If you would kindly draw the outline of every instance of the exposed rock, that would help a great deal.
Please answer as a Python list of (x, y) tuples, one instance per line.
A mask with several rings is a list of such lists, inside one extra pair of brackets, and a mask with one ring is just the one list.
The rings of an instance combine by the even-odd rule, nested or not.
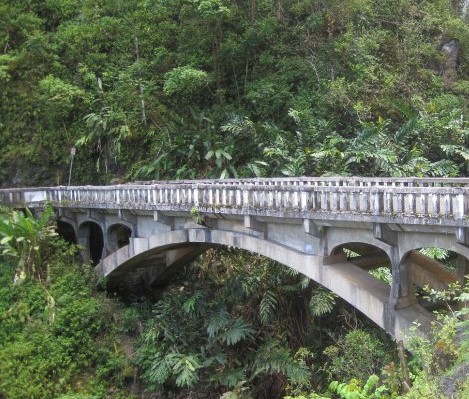
[(440, 72), (442, 76), (445, 87), (448, 88), (452, 86), (457, 80), (457, 68), (459, 64), (460, 44), (458, 39), (453, 38), (449, 40), (444, 41), (440, 47), (440, 51), (442, 52), (443, 58), (440, 63)]

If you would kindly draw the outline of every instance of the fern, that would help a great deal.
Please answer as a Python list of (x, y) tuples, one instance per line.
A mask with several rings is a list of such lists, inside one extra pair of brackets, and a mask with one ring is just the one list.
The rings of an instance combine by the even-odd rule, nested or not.
[(388, 267), (379, 267), (377, 268), (369, 271), (369, 273), (379, 280), (383, 281), (389, 285), (391, 285), (392, 279), (392, 273)]
[(434, 247), (425, 247), (419, 250), (419, 252), (430, 258), (441, 261), (448, 259), (449, 255), (449, 251), (445, 249)]
[(184, 311), (188, 314), (199, 314), (206, 295), (206, 293), (202, 291), (195, 291), (193, 295), (184, 302), (183, 307)]
[(340, 399), (371, 399), (387, 397), (387, 396), (382, 395), (388, 390), (384, 385), (376, 387), (379, 381), (379, 376), (372, 374), (368, 379), (366, 383), (363, 388), (360, 387), (357, 380), (353, 379), (347, 384), (336, 381), (331, 382), (329, 386), (329, 390), (334, 393), (339, 395)]
[(232, 388), (236, 387), (239, 384), (245, 382), (246, 378), (245, 368), (240, 368), (238, 369), (230, 369), (222, 373), (217, 374), (215, 379), (220, 385)]
[(236, 344), (242, 340), (248, 338), (252, 337), (254, 335), (255, 331), (249, 323), (245, 322), (242, 318), (237, 318), (231, 325), (220, 337), (223, 342), (230, 346)]
[(199, 359), (196, 355), (187, 355), (175, 353), (170, 353), (172, 354), (167, 355), (165, 359), (167, 361), (172, 365), (172, 373), (176, 378), (176, 385), (179, 387), (184, 387), (182, 386), (190, 387), (194, 385), (199, 379), (198, 375), (197, 370), (201, 368), (202, 366)]
[(309, 382), (310, 372), (307, 366), (302, 362), (295, 359), (291, 354), (289, 349), (282, 345), (280, 341), (276, 339), (271, 339), (264, 344), (258, 351), (252, 367), (254, 376), (276, 373), (280, 373), (285, 375), (294, 383), (305, 384)]
[(155, 357), (153, 363), (151, 367), (145, 376), (148, 381), (156, 385), (160, 385), (164, 384), (169, 377), (170, 377), (171, 373), (172, 366), (167, 357), (163, 356), (158, 353)]
[(315, 293), (311, 297), (308, 306), (310, 311), (313, 316), (321, 316), (332, 311), (335, 304), (335, 300), (336, 296), (331, 292), (323, 288), (318, 288)]
[(278, 306), (278, 301), (275, 293), (271, 290), (267, 290), (264, 295), (260, 303), (259, 310), (259, 315), (262, 325), (268, 325), (273, 319)]
[(215, 312), (209, 320), (207, 326), (207, 332), (210, 338), (214, 338), (218, 332), (222, 329), (228, 324), (229, 320), (229, 314), (226, 310), (225, 308), (222, 308)]
[(455, 154), (460, 156), (461, 157), (467, 162), (469, 162), (469, 152), (467, 148), (463, 146), (451, 145), (440, 145), (441, 148), (447, 155), (452, 156)]
[(222, 399), (252, 399), (252, 397), (249, 393), (249, 388), (243, 385), (247, 382), (245, 381), (239, 381), (236, 385), (232, 391), (226, 392), (219, 398)]

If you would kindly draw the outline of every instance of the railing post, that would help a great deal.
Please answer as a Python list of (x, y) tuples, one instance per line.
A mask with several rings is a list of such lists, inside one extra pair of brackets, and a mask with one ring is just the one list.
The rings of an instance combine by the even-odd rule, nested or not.
[(465, 197), (464, 192), (462, 188), (456, 188), (454, 189), (455, 199), (455, 203), (453, 208), (454, 218), (458, 220), (464, 219), (467, 212), (467, 207), (465, 201)]
[(370, 191), (371, 191), (371, 208), (370, 210), (372, 215), (376, 216), (380, 215), (382, 211), (383, 199), (383, 194), (379, 189), (377, 186), (373, 186)]

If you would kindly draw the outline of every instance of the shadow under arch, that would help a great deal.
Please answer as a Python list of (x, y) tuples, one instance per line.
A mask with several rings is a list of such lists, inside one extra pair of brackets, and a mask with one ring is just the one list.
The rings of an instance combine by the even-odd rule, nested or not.
[(469, 260), (463, 254), (443, 248), (435, 247), (422, 247), (409, 250), (402, 255), (401, 263), (409, 265), (410, 275), (411, 281), (419, 288), (427, 287), (438, 290), (442, 290), (447, 289), (450, 284), (456, 283), (465, 284), (465, 276), (469, 274)]
[(86, 249), (83, 255), (85, 261), (92, 261), (93, 265), (97, 265), (101, 260), (103, 254), (104, 244), (104, 239), (103, 230), (101, 226), (97, 223), (93, 221), (85, 221), (79, 226), (78, 231), (78, 243)]
[(418, 250), (422, 248), (444, 248), (444, 249), (455, 253), (463, 257), (467, 260), (469, 260), (469, 247), (458, 243), (457, 242), (452, 234), (434, 236), (429, 234), (407, 233), (408, 238), (399, 244), (401, 263), (412, 250)]
[[(103, 259), (96, 268), (98, 274), (111, 280), (122, 278), (134, 268), (143, 267), (147, 261), (154, 263), (158, 256), (163, 258), (168, 251), (185, 249), (189, 251), (185, 260), (189, 259), (192, 254), (204, 252), (208, 248), (216, 246), (237, 248), (261, 255), (285, 265), (306, 276), (330, 290), (359, 310), (394, 337), (401, 339), (416, 319), (424, 326), (428, 326), (432, 319), (429, 313), (417, 305), (401, 310), (389, 309), (390, 286), (374, 277), (364, 270), (345, 260), (328, 264), (327, 257), (303, 253), (275, 242), (265, 240), (251, 235), (237, 232), (220, 230), (212, 230), (205, 228), (190, 228), (188, 229), (171, 231), (143, 238), (133, 238), (128, 246), (123, 247)], [(168, 269), (183, 263), (180, 257), (175, 257), (174, 262), (168, 262), (164, 259), (163, 273)], [(392, 321), (390, 323), (389, 312), (394, 312)]]
[(59, 235), (61, 237), (67, 242), (71, 244), (77, 244), (77, 236), (75, 228), (73, 224), (64, 220), (58, 220), (57, 223), (57, 232)]
[(115, 223), (108, 227), (107, 232), (107, 251), (110, 253), (130, 244), (130, 239), (132, 236), (132, 229), (125, 224), (121, 223)]

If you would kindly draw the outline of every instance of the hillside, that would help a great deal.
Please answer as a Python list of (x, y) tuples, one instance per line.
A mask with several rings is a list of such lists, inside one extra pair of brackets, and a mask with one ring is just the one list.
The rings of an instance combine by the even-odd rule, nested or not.
[(467, 98), (469, 94), (469, 29), (465, 19), (466, 7), (462, 1), (370, 0), (325, 1), (207, 0), (99, 0), (40, 0), (0, 1), (0, 81), (2, 85), (0, 107), (0, 181), (2, 185), (67, 184), (71, 147), (77, 147), (72, 184), (105, 183), (113, 179), (166, 179), (195, 177), (309, 175), (337, 174), (378, 175), (455, 176), (467, 174)]

